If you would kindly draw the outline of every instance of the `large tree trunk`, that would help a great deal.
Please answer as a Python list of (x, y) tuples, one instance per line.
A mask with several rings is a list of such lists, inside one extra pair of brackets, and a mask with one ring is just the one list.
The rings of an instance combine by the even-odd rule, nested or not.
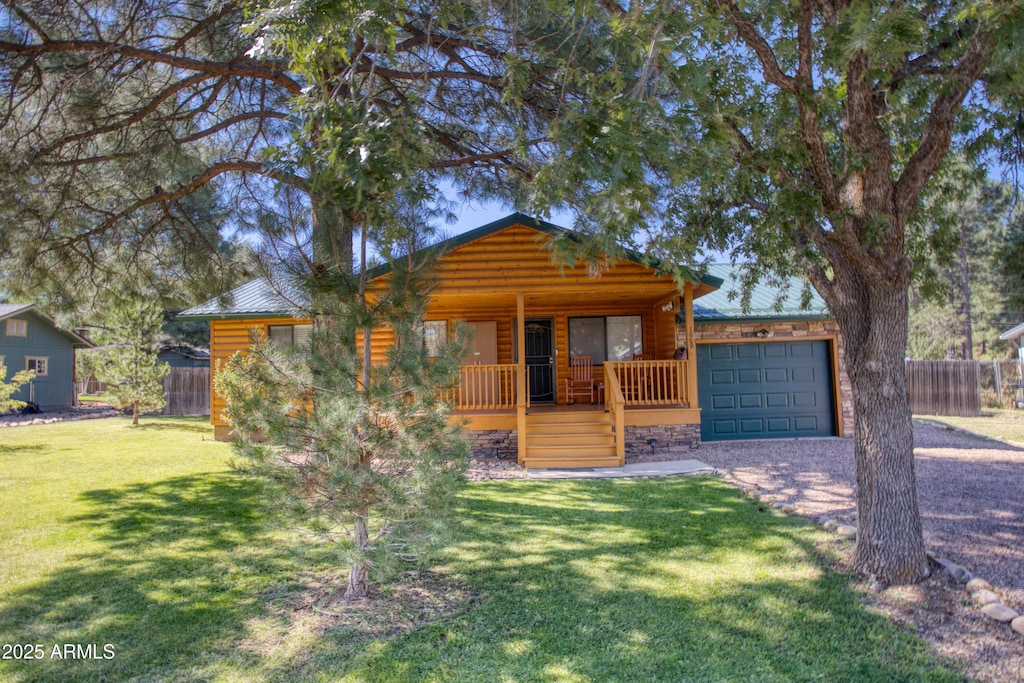
[[(854, 560), (857, 570), (885, 584), (918, 582), (929, 574), (918, 509), (914, 464), (912, 423), (904, 364), (909, 300), (907, 283), (881, 282), (848, 274), (844, 280), (836, 279), (833, 309), (843, 335), (846, 351), (846, 368), (852, 384), (855, 412), (855, 451), (858, 533)], [(908, 263), (905, 269), (909, 281)]]

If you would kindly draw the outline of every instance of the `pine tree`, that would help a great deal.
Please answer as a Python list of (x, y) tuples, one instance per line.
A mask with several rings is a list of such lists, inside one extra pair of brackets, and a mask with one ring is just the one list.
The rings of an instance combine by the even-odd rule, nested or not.
[(103, 329), (97, 336), (102, 342), (110, 346), (104, 355), (98, 378), (105, 383), (113, 404), (120, 410), (132, 409), (133, 425), (138, 425), (141, 413), (161, 410), (166, 404), (161, 380), (170, 372), (169, 366), (158, 359), (157, 339), (163, 323), (163, 313), (156, 303), (142, 298), (118, 302), (110, 311)]
[[(252, 338), (252, 353), (236, 356), (217, 375), (217, 389), (226, 399), (226, 415), (234, 428), (234, 442), (245, 463), (241, 469), (269, 483), (284, 509), (325, 541), (336, 544), (349, 570), (345, 597), (366, 597), (372, 575), (386, 577), (400, 559), (413, 559), (441, 539), (452, 496), (462, 481), (468, 448), (456, 426), (449, 426), (450, 405), (444, 400), (444, 389), (454, 387), (464, 347), (458, 329), (437, 357), (428, 358), (422, 342), (421, 323), (430, 286), (423, 264), (410, 259), (392, 262), (386, 288), (367, 291), (367, 269), (354, 276), (332, 268), (305, 279), (310, 315), (315, 321), (309, 345), (283, 348), (259, 334)], [(384, 358), (371, 359), (366, 339), (381, 328), (388, 328), (392, 342)]]
[(11, 396), (20, 389), (21, 386), (31, 381), (35, 376), (35, 370), (25, 370), (15, 373), (11, 380), (7, 382), (7, 368), (2, 359), (0, 359), (0, 414), (8, 412), (10, 410), (24, 407), (27, 403), (16, 399), (12, 399)]

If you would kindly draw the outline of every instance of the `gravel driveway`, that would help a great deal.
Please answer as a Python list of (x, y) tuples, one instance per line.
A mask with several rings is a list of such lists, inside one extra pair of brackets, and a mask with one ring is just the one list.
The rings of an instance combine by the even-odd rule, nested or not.
[[(915, 420), (915, 463), (925, 543), (930, 553), (967, 567), (971, 572), (995, 585), (1004, 603), (1024, 613), (1024, 449)], [(796, 503), (804, 515), (824, 514), (855, 525), (853, 439), (823, 439), (703, 443), (692, 456), (727, 472), (738, 482), (756, 485), (786, 501)], [(933, 643), (936, 654), (961, 661), (968, 679), (991, 683), (1024, 680), (1024, 639), (1012, 630), (981, 615), (962, 588), (944, 577), (935, 576), (916, 586), (891, 588), (872, 598), (872, 605)]]
[[(931, 553), (965, 566), (975, 574), (1005, 588), (1017, 608), (1024, 607), (1024, 449), (925, 423), (915, 422), (915, 460), (921, 513), (926, 545)], [(811, 515), (824, 514), (855, 525), (853, 439), (794, 440), (703, 443), (694, 453), (695, 458), (731, 473), (738, 482), (755, 484), (794, 503)]]

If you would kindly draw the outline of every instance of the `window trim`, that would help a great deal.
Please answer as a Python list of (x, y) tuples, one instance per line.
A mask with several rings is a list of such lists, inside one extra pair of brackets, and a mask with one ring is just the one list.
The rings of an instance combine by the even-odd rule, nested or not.
[(45, 377), (49, 375), (49, 356), (25, 356), (25, 370), (32, 370), (34, 369), (29, 367), (31, 361), (36, 361), (37, 367), (39, 360), (43, 362), (44, 371), (42, 373), (35, 368), (36, 377)]
[[(8, 318), (6, 321), (6, 336), (17, 337), (27, 337), (27, 319)], [(22, 332), (18, 334), (17, 330), (20, 325)]]

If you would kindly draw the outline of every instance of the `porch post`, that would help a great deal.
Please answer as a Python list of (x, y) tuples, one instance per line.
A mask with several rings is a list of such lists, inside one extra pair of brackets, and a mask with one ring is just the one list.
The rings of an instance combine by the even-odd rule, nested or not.
[(685, 341), (687, 352), (687, 402), (690, 408), (696, 408), (698, 404), (697, 387), (697, 373), (696, 350), (693, 308), (693, 282), (685, 282), (683, 296)]
[(518, 292), (516, 296), (517, 312), (517, 333), (516, 337), (517, 349), (516, 389), (517, 405), (517, 458), (520, 465), (525, 462), (526, 450), (526, 417), (527, 389), (525, 355), (525, 299), (524, 294)]

